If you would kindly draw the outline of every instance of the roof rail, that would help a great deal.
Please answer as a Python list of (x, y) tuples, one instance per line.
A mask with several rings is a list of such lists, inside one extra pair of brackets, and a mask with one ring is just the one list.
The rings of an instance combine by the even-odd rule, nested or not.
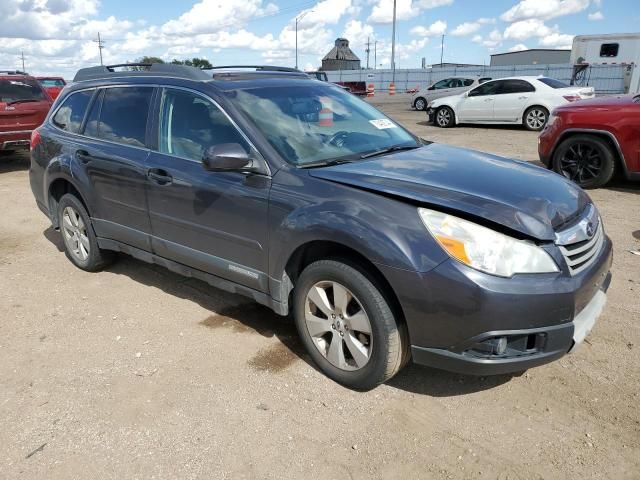
[[(202, 81), (211, 79), (209, 75), (199, 68), (190, 66), (182, 65), (153, 63), (126, 63), (104, 66), (97, 66), (80, 69), (76, 74), (73, 81), (76, 82), (127, 76), (150, 76), (177, 77), (187, 79)], [(116, 68), (122, 68), (124, 67), (128, 68), (135, 67), (145, 67), (141, 70), (130, 70), (116, 71)]]
[(231, 69), (235, 70), (238, 69), (254, 69), (258, 71), (289, 72), (304, 73), (299, 70), (295, 68), (278, 66), (268, 65), (228, 65), (226, 66), (217, 66), (205, 68), (203, 70)]
[(17, 75), (29, 75), (28, 73), (23, 71), (17, 70), (0, 70), (0, 74)]

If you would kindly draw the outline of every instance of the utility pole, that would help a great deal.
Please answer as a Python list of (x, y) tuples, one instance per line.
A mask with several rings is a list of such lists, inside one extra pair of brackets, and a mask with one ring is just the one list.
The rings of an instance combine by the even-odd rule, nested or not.
[(298, 69), (298, 23), (309, 13), (313, 12), (313, 10), (310, 10), (303, 13), (297, 17), (295, 19), (295, 68)]
[(391, 56), (392, 78), (392, 82), (395, 83), (395, 50), (396, 28), (396, 4), (397, 0), (393, 0), (393, 15), (392, 38), (392, 51)]
[(98, 31), (98, 39), (93, 41), (98, 44), (98, 46), (100, 57), (100, 64), (103, 65), (102, 49), (103, 51), (105, 41), (101, 40), (100, 34)]
[(441, 42), (441, 52), (440, 65), (442, 68), (443, 58), (443, 51), (444, 39), (445, 35), (443, 34), (442, 33)]
[(366, 67), (367, 71), (369, 69), (369, 65), (370, 49), (370, 42), (369, 37), (367, 37), (366, 48), (366, 50), (365, 50), (367, 58)]
[(21, 51), (22, 68), (22, 72), (25, 72), (25, 62), (24, 51)]
[(377, 67), (377, 46), (378, 40), (374, 41), (374, 69), (378, 68)]

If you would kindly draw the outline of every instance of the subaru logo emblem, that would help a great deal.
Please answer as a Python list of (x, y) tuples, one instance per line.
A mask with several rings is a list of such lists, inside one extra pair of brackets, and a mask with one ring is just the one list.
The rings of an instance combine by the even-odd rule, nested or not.
[(586, 233), (589, 238), (593, 237), (593, 236), (595, 233), (595, 226), (593, 222), (589, 222), (586, 226)]

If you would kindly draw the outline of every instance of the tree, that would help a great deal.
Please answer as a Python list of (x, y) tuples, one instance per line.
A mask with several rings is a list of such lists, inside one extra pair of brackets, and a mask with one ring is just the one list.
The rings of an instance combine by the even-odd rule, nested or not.
[(189, 59), (181, 60), (173, 59), (171, 63), (174, 64), (192, 66), (203, 69), (208, 68), (212, 68), (212, 65), (207, 59), (194, 57), (193, 59)]
[[(161, 58), (152, 56), (144, 56), (134, 61), (136, 62), (133, 63), (138, 63), (159, 64), (164, 64), (165, 62)], [(133, 71), (140, 71), (148, 69), (146, 68), (148, 67), (137, 66), (133, 66), (128, 68)]]

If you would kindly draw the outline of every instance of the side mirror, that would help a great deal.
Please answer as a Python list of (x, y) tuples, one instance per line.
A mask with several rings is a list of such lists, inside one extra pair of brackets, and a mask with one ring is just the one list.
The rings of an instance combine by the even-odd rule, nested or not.
[(431, 86), (426, 90), (435, 90), (435, 86), (431, 85), (433, 86)]
[(466, 91), (468, 92), (465, 92), (464, 96), (467, 97), (471, 96), (470, 93), (470, 91)]
[(203, 157), (202, 162), (205, 169), (209, 171), (239, 171), (248, 172), (257, 171), (254, 165), (254, 161), (241, 145), (236, 143), (226, 143), (212, 146), (207, 149)]

